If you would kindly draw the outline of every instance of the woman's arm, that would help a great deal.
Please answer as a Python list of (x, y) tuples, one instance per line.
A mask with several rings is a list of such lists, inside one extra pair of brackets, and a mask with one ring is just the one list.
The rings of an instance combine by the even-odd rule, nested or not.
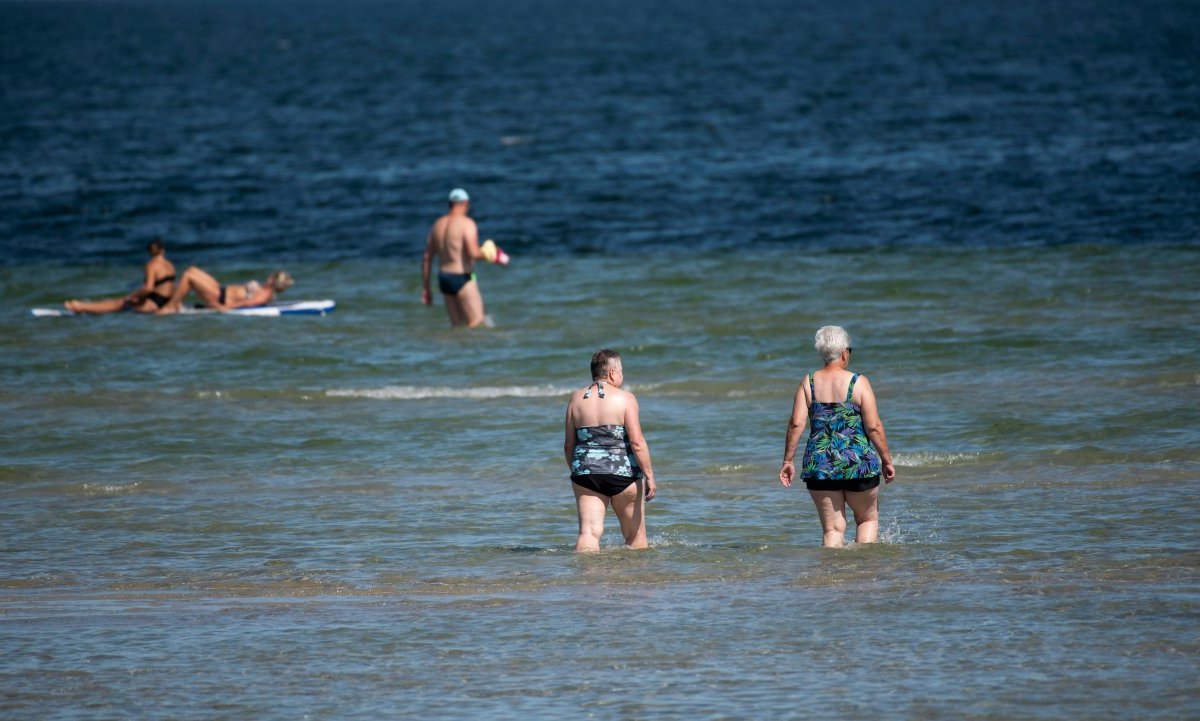
[(144, 279), (143, 286), (133, 291), (126, 296), (126, 300), (132, 303), (139, 303), (149, 296), (155, 290), (155, 277), (151, 261), (144, 266)]
[(274, 288), (267, 284), (261, 284), (252, 292), (247, 292), (251, 289), (245, 285), (241, 286), (243, 290), (242, 298), (238, 300), (228, 299), (230, 294), (227, 287), (227, 301), (223, 307), (227, 309), (258, 306), (265, 305), (274, 299), (275, 293)]
[(575, 425), (572, 418), (571, 407), (573, 403), (573, 399), (568, 403), (565, 424), (564, 457), (570, 470), (573, 459), (573, 453), (576, 441)]
[(794, 458), (801, 437), (807, 425), (808, 413), (808, 401), (804, 392), (804, 386), (802, 382), (797, 389), (794, 400), (792, 413), (788, 423), (785, 438), (785, 447), (782, 465), (779, 474), (779, 480), (783, 486), (790, 487), (796, 474)]
[(865, 376), (860, 375), (857, 386), (862, 390), (862, 398), (860, 404), (866, 434), (878, 452), (883, 466), (882, 470), (885, 482), (890, 483), (895, 477), (895, 469), (887, 442), (883, 424), (877, 409), (876, 399), (869, 381)]
[(640, 425), (639, 408), (636, 397), (631, 393), (627, 393), (628, 400), (625, 412), (624, 424), (631, 448), (646, 480), (646, 500), (652, 499), (656, 494), (656, 487), (649, 448)]

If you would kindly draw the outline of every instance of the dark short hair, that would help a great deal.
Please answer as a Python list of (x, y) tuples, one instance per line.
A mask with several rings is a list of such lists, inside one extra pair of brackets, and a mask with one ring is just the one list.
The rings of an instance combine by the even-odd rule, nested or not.
[(613, 360), (620, 361), (621, 357), (618, 352), (610, 349), (601, 349), (594, 354), (591, 361), (591, 374), (593, 380), (597, 380), (606, 374)]
[(149, 242), (147, 247), (149, 254), (157, 254), (164, 251), (165, 247), (163, 241), (159, 238), (156, 237)]

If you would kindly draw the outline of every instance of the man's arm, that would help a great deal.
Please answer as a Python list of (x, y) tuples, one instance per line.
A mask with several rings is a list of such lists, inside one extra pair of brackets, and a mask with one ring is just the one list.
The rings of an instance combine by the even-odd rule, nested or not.
[(425, 250), (422, 260), (422, 303), (429, 306), (432, 302), (431, 286), (430, 288), (434, 237), (432, 229), (427, 237)]
[(477, 224), (472, 220), (468, 219), (468, 222), (464, 231), (464, 237), (466, 254), (474, 260), (486, 260), (486, 256), (482, 251), (479, 245)]

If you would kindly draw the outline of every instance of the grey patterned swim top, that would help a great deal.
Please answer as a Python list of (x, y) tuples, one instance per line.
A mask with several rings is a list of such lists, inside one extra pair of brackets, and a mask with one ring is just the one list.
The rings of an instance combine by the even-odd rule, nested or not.
[(642, 473), (631, 450), (624, 425), (600, 425), (576, 428), (576, 439), (571, 466), (571, 476), (595, 474), (607, 474), (640, 479)]

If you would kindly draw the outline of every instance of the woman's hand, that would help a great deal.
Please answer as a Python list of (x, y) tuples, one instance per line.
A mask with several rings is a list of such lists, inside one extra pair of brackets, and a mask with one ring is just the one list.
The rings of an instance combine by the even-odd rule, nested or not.
[(779, 480), (784, 487), (791, 487), (795, 474), (795, 467), (793, 461), (784, 461), (779, 473)]
[(656, 495), (656, 485), (653, 476), (646, 476), (645, 481), (645, 486), (646, 490), (645, 499), (647, 501), (652, 500)]
[(882, 464), (882, 473), (885, 483), (891, 483), (894, 479), (896, 475), (895, 465), (891, 461), (887, 461)]

